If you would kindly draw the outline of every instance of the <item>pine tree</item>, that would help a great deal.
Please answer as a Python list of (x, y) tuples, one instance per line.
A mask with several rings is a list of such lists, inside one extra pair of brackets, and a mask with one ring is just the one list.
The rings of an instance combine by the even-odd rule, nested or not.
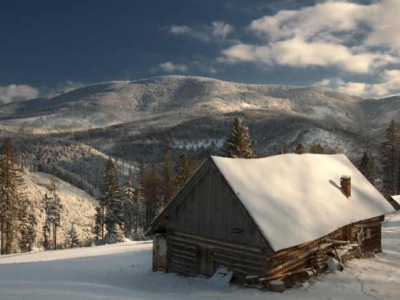
[(4, 140), (2, 150), (0, 154), (0, 233), (0, 250), (1, 254), (9, 254), (15, 251), (16, 239), (20, 233), (21, 217), (25, 208), (25, 203), (26, 199), (24, 193), (23, 194), (24, 183), (22, 175), (22, 168), (20, 164), (11, 139), (7, 137)]
[(300, 154), (304, 154), (306, 150), (304, 145), (302, 143), (298, 143), (297, 147), (296, 145), (295, 153)]
[(156, 165), (152, 164), (150, 168), (150, 172), (146, 175), (145, 196), (146, 211), (145, 216), (145, 229), (147, 229), (150, 225), (155, 216), (160, 212), (161, 206), (163, 202), (162, 196), (161, 183), (157, 169)]
[(45, 222), (42, 229), (43, 241), (43, 246), (44, 250), (49, 250), (50, 244), (49, 238), (50, 236), (50, 229), (47, 223)]
[(36, 218), (34, 214), (28, 211), (28, 205), (26, 205), (26, 210), (25, 208), (23, 212), (21, 218), (20, 234), (20, 238), (18, 242), (19, 243), (20, 251), (23, 252), (28, 252), (32, 251), (32, 248), (34, 244), (36, 237), (36, 228), (37, 222)]
[(115, 166), (111, 158), (110, 158), (107, 163), (105, 171), (103, 175), (103, 181), (102, 188), (103, 196), (101, 199), (100, 204), (104, 209), (105, 213), (105, 217), (104, 221), (108, 234), (112, 233), (115, 224), (118, 224), (119, 226), (123, 226), (123, 211), (122, 202), (118, 180), (116, 172)]
[(392, 120), (386, 130), (386, 140), (382, 143), (381, 148), (381, 161), (383, 173), (383, 187), (385, 196), (389, 196), (394, 195), (398, 193), (398, 186), (399, 154), (400, 144), (399, 131), (396, 123)]
[(102, 208), (103, 207), (98, 206), (94, 209), (96, 210), (95, 217), (95, 224), (92, 230), (92, 234), (93, 233), (95, 237), (95, 241), (103, 240), (104, 238), (104, 212)]
[(163, 167), (162, 173), (163, 179), (163, 207), (165, 207), (176, 193), (176, 176), (172, 159), (170, 151), (166, 151), (164, 154), (162, 163)]
[(138, 210), (137, 215), (135, 221), (135, 229), (134, 231), (136, 232), (145, 228), (146, 218), (146, 209), (145, 192), (146, 180), (145, 167), (143, 162), (141, 161), (139, 164), (139, 169), (137, 175), (135, 194), (135, 201), (137, 204)]
[(375, 179), (374, 174), (373, 164), (372, 157), (366, 152), (365, 151), (360, 161), (359, 168), (360, 172), (373, 184)]
[(179, 165), (177, 175), (176, 185), (178, 190), (185, 184), (190, 177), (191, 176), (191, 172), (189, 163), (190, 163), (188, 156), (185, 154), (184, 154), (180, 156), (179, 161)]
[(324, 154), (325, 152), (324, 148), (322, 147), (320, 143), (318, 143), (318, 144), (314, 142), (310, 148), (310, 153), (319, 154)]
[(193, 157), (189, 159), (189, 178), (193, 176), (195, 174), (199, 167), (199, 162), (197, 158), (198, 157)]
[(108, 241), (108, 242), (112, 243), (123, 242), (124, 240), (124, 236), (123, 232), (120, 227), (117, 223), (114, 223), (113, 226), (109, 232)]
[(74, 248), (79, 246), (80, 244), (79, 238), (73, 223), (72, 222), (71, 228), (68, 230), (67, 235), (67, 244), (70, 248)]
[(57, 249), (57, 230), (61, 223), (61, 217), (62, 207), (61, 200), (58, 194), (57, 180), (55, 176), (51, 176), (50, 182), (49, 193), (45, 193), (43, 200), (43, 204), (45, 215), (45, 224), (43, 230), (44, 243), (47, 246), (44, 246), (45, 250), (49, 250), (50, 246), (50, 238), (51, 234), (53, 239), (52, 238), (53, 249)]
[(57, 249), (57, 228), (60, 227), (61, 223), (61, 213), (63, 206), (62, 206), (60, 198), (57, 191), (58, 191), (57, 183), (56, 178), (55, 176), (52, 176), (50, 182), (50, 188), (49, 190), (51, 194), (52, 200), (49, 207), (49, 212), (48, 216), (50, 224), (52, 224), (53, 238), (53, 249)]
[(137, 216), (137, 204), (135, 201), (135, 190), (134, 190), (132, 182), (128, 179), (124, 184), (122, 188), (123, 213), (124, 231), (125, 235), (130, 238), (133, 228), (134, 228), (135, 216)]
[(252, 141), (249, 134), (248, 129), (245, 125), (243, 125), (240, 119), (236, 118), (233, 125), (231, 130), (221, 150), (221, 156), (225, 157), (236, 158), (254, 158), (255, 156), (254, 149), (253, 151)]

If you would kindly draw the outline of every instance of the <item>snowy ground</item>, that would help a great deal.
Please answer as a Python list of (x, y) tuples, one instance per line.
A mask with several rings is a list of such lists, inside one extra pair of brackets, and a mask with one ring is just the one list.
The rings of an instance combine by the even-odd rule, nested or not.
[(388, 217), (383, 229), (383, 238), (384, 252), (371, 259), (355, 260), (348, 263), (344, 272), (319, 276), (300, 289), (287, 291), (283, 294), (264, 292), (232, 286), (225, 287), (217, 286), (204, 279), (183, 277), (173, 274), (155, 273), (151, 272), (151, 243), (144, 243), (133, 242), (107, 246), (4, 256), (0, 257), (0, 300), (66, 299), (70, 300), (77, 299), (83, 300), (94, 299), (258, 299), (400, 299), (400, 213)]

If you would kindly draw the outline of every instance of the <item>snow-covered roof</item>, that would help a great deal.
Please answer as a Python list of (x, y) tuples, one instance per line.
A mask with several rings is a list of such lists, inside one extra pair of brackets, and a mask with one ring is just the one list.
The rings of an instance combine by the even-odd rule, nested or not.
[[(292, 154), (285, 154), (259, 159), (236, 159), (217, 157), (213, 156), (212, 159), (237, 196), (259, 227), (262, 233), (269, 242), (272, 248), (276, 251), (314, 240), (350, 223), (382, 215), (393, 211), (393, 207), (388, 202), (344, 155)], [(347, 198), (340, 188), (340, 177), (343, 175), (351, 176), (351, 197)]]
[(400, 205), (400, 195), (393, 195), (395, 196), (391, 196), (391, 197), (396, 203)]

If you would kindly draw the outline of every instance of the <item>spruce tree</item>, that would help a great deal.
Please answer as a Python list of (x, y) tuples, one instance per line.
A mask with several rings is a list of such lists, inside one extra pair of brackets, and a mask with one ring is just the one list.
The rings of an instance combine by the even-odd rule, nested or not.
[(180, 156), (176, 182), (176, 186), (178, 190), (185, 184), (190, 177), (191, 175), (190, 161), (187, 155), (185, 154), (184, 154)]
[(136, 178), (137, 178), (136, 182), (135, 197), (135, 203), (137, 203), (138, 211), (137, 210), (137, 215), (135, 219), (135, 227), (134, 231), (136, 232), (145, 228), (146, 218), (146, 206), (145, 195), (146, 177), (145, 166), (142, 160), (139, 164), (138, 172)]
[(23, 174), (22, 168), (20, 164), (11, 139), (8, 137), (4, 139), (3, 146), (0, 153), (0, 230), (1, 234), (0, 239), (0, 250), (1, 254), (9, 254), (16, 250), (14, 246), (18, 243), (14, 243), (20, 232), (21, 217), (25, 208), (25, 203), (26, 199), (23, 191), (24, 187)]
[(310, 148), (310, 153), (319, 154), (323, 154), (325, 153), (325, 149), (322, 147), (320, 143), (318, 143), (314, 142)]
[(93, 235), (94, 233), (95, 241), (98, 241), (104, 239), (104, 214), (103, 209), (99, 206), (98, 206), (94, 209), (96, 210), (95, 217), (95, 223), (92, 231)]
[(108, 234), (112, 234), (116, 224), (121, 227), (123, 226), (123, 211), (122, 202), (118, 180), (115, 166), (111, 158), (110, 158), (107, 163), (105, 171), (103, 175), (103, 180), (102, 189), (103, 195), (101, 199), (101, 206), (104, 207), (105, 215), (105, 219), (104, 223)]
[(50, 248), (50, 243), (49, 239), (50, 235), (50, 229), (47, 223), (48, 222), (45, 222), (42, 229), (43, 241), (42, 243), (44, 250), (49, 250)]
[(137, 215), (137, 204), (135, 201), (135, 190), (134, 190), (132, 182), (128, 179), (124, 184), (122, 188), (122, 200), (123, 212), (124, 232), (127, 237), (130, 237), (133, 229), (134, 227), (135, 216)]
[(381, 162), (383, 173), (383, 185), (384, 193), (386, 197), (397, 194), (398, 192), (398, 186), (399, 154), (400, 144), (399, 131), (396, 123), (392, 120), (386, 130), (385, 136), (386, 140), (382, 143), (381, 148)]
[(169, 202), (172, 198), (176, 192), (176, 176), (172, 159), (170, 151), (166, 151), (163, 156), (163, 160), (162, 162), (163, 168), (162, 172), (163, 180), (163, 207), (165, 207)]
[(374, 174), (373, 164), (372, 157), (366, 152), (364, 152), (359, 164), (359, 169), (362, 174), (373, 184), (375, 179)]
[(50, 182), (50, 186), (49, 190), (51, 195), (51, 202), (49, 208), (48, 215), (49, 221), (52, 226), (53, 238), (53, 249), (57, 249), (57, 230), (61, 225), (61, 212), (63, 207), (61, 203), (61, 200), (58, 194), (58, 191), (57, 180), (55, 176), (52, 176)]
[(234, 121), (232, 128), (221, 150), (221, 156), (225, 157), (236, 158), (254, 158), (255, 156), (254, 150), (252, 145), (252, 141), (249, 134), (248, 129), (245, 125), (243, 125), (240, 119), (236, 118)]
[(146, 177), (145, 194), (146, 211), (145, 216), (145, 230), (149, 227), (152, 221), (159, 212), (162, 204), (163, 203), (161, 185), (161, 181), (155, 164), (152, 164), (149, 172)]
[(304, 154), (306, 150), (304, 145), (302, 143), (298, 143), (297, 147), (296, 145), (295, 153), (300, 154)]
[(34, 244), (36, 237), (36, 228), (37, 222), (36, 218), (34, 214), (28, 211), (28, 206), (26, 206), (26, 208), (23, 212), (21, 219), (20, 234), (20, 238), (18, 242), (20, 249), (21, 252), (28, 252), (32, 251), (32, 248)]
[(50, 181), (49, 192), (45, 194), (42, 200), (45, 214), (45, 224), (43, 228), (44, 246), (45, 250), (50, 250), (50, 236), (52, 236), (52, 241), (53, 249), (57, 249), (57, 231), (61, 224), (61, 219), (62, 207), (61, 200), (58, 194), (57, 180), (55, 176), (51, 176)]
[(114, 223), (112, 228), (109, 232), (109, 234), (108, 239), (107, 237), (108, 242), (112, 243), (123, 242), (124, 240), (124, 236), (123, 232), (120, 227), (117, 223)]
[(67, 235), (67, 244), (70, 248), (74, 248), (79, 246), (80, 244), (79, 238), (73, 223), (72, 222), (71, 228), (68, 230)]

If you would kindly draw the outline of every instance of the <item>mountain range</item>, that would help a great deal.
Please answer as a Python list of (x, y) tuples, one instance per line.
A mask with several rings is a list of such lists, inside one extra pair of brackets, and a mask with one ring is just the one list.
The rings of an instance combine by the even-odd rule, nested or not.
[[(80, 181), (89, 181), (87, 191), (95, 190), (101, 181), (96, 174), (100, 172), (99, 161), (105, 161), (107, 155), (112, 155), (130, 170), (137, 160), (158, 161), (165, 149), (172, 149), (175, 160), (182, 152), (201, 157), (217, 153), (235, 117), (241, 117), (249, 129), (257, 152), (260, 156), (273, 154), (280, 149), (291, 152), (299, 141), (309, 146), (314, 142), (320, 143), (330, 151), (343, 152), (355, 159), (362, 150), (362, 142), (365, 135), (370, 137), (376, 156), (385, 129), (391, 119), (396, 119), (400, 108), (400, 96), (378, 99), (363, 99), (320, 87), (302, 87), (232, 83), (209, 78), (185, 76), (164, 76), (138, 81), (115, 81), (89, 85), (64, 93), (0, 106), (0, 135), (14, 135), (29, 163), (47, 170), (49, 163), (69, 174), (80, 176)], [(76, 167), (75, 160), (85, 163), (88, 167)], [(91, 170), (92, 175), (86, 177), (85, 170)], [(57, 157), (63, 157), (62, 165)]]

